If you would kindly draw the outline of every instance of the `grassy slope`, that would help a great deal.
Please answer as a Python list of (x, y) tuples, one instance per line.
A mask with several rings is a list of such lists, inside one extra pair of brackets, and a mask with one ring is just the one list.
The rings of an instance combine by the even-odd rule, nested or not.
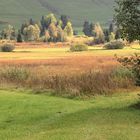
[(22, 91), (6, 91), (1, 90), (0, 93), (0, 139), (3, 140), (51, 140), (113, 140), (139, 140), (140, 134), (140, 120), (139, 118), (140, 114), (139, 110), (130, 106), (138, 102), (138, 98), (136, 93), (127, 94), (119, 95), (115, 95), (111, 97), (97, 97), (93, 99), (86, 101), (76, 100), (72, 100), (61, 98), (42, 95), (38, 95), (26, 94)]
[(0, 3), (0, 20), (3, 21), (9, 22), (11, 24), (18, 25), (25, 20), (30, 19), (28, 18), (32, 17), (36, 19), (40, 19), (38, 18), (42, 16), (40, 15), (45, 15), (49, 13), (50, 12), (52, 12), (58, 15), (64, 14), (69, 15), (76, 26), (80, 26), (82, 25), (84, 20), (98, 21), (102, 23), (106, 23), (109, 19), (111, 19), (113, 14), (113, 10), (114, 0), (75, 0), (77, 1), (73, 0), (69, 1), (70, 0), (23, 0), (12, 0), (4, 1), (6, 0), (1, 0)]

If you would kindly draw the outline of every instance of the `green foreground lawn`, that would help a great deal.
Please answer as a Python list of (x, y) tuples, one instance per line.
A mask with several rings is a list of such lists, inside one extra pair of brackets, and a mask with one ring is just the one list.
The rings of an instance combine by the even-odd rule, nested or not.
[(58, 97), (54, 97), (46, 95), (35, 95), (28, 91), (14, 91), (0, 90), (0, 140), (140, 140), (140, 110), (132, 106), (138, 102), (138, 98), (137, 93), (117, 94), (110, 97), (106, 97), (100, 96), (86, 101), (80, 100), (72, 100)]

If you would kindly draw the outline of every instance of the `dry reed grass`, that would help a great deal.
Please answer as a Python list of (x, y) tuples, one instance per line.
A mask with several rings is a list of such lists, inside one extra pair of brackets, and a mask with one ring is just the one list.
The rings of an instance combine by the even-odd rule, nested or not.
[[(120, 66), (117, 61), (113, 58), (109, 57), (105, 57), (85, 56), (86, 57), (80, 56), (74, 56), (76, 57), (71, 57), (60, 59), (37, 60), (0, 60), (0, 83), (8, 86), (12, 84), (17, 87), (31, 88), (37, 91), (44, 90), (49, 90), (53, 91), (53, 93), (57, 95), (74, 97), (75, 96), (90, 96), (98, 94), (111, 94), (115, 92), (119, 89), (128, 89), (134, 86), (133, 77), (129, 72), (124, 70), (125, 69), (120, 70)], [(119, 72), (115, 71), (119, 69)]]

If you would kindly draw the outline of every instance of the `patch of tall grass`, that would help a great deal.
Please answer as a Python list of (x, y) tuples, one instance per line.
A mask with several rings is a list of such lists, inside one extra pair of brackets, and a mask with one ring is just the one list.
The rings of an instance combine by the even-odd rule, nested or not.
[(114, 93), (119, 89), (129, 89), (133, 87), (134, 85), (134, 77), (132, 72), (127, 69), (123, 67), (118, 66), (116, 67), (108, 67), (100, 69), (94, 69), (89, 71), (64, 74), (60, 74), (50, 75), (46, 73), (47, 69), (43, 67), (38, 67), (34, 68), (30, 67), (20, 66), (14, 65), (16, 66), (7, 66), (1, 67), (0, 74), (0, 83), (2, 83), (6, 85), (7, 86), (12, 84), (14, 86), (19, 86), (25, 88), (30, 88), (34, 90), (51, 90), (53, 94), (60, 96), (74, 97), (77, 96), (89, 96), (100, 95), (109, 95)]

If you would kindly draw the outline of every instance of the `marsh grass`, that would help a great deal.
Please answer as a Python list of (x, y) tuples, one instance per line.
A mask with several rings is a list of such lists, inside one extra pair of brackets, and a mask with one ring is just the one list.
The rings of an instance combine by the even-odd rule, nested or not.
[[(83, 96), (92, 96), (101, 94), (104, 95), (108, 95), (112, 94), (117, 91), (123, 91), (123, 89), (130, 90), (135, 88), (134, 82), (135, 83), (134, 77), (132, 72), (125, 68), (121, 66), (119, 62), (115, 59), (114, 55), (116, 52), (119, 56), (124, 55), (129, 55), (136, 51), (135, 49), (127, 48), (120, 50), (115, 51), (111, 50), (108, 51), (103, 49), (100, 47), (97, 48), (91, 47), (89, 52), (80, 52), (76, 53), (68, 52), (68, 48), (39, 48), (19, 49), (21, 48), (16, 49), (14, 53), (8, 53), (6, 56), (5, 53), (1, 53), (0, 60), (0, 85), (7, 87), (11, 86), (24, 88), (28, 88), (33, 90), (37, 93), (42, 93), (42, 91), (47, 90), (51, 91), (54, 95), (70, 97)], [(31, 51), (28, 53), (22, 53), (25, 51)], [(53, 58), (47, 60), (48, 56)]]
[(9, 66), (1, 67), (0, 76), (0, 83), (2, 83), (6, 85), (11, 85), (19, 87), (28, 88), (38, 91), (45, 90), (51, 90), (54, 95), (71, 97), (82, 96), (106, 95), (109, 95), (114, 93), (119, 89), (128, 89), (134, 86), (133, 74), (128, 70), (126, 68), (115, 66), (117, 67), (107, 67), (89, 70), (81, 72), (73, 72), (53, 74), (48, 73), (47, 68), (47, 66), (38, 67), (28, 66), (22, 66), (17, 65), (13, 66)]

